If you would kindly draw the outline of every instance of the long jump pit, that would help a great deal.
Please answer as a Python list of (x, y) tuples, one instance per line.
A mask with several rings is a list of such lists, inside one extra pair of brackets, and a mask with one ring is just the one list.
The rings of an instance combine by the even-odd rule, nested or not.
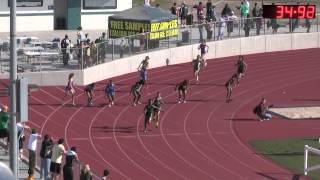
[(309, 107), (274, 107), (269, 109), (269, 111), (276, 115), (280, 116), (284, 118), (293, 120), (304, 119), (320, 119), (320, 106), (311, 106)]

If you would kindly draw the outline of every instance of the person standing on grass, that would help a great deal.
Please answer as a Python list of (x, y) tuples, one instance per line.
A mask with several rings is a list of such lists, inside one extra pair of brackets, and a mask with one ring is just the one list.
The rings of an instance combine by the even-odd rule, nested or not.
[(29, 136), (28, 148), (29, 152), (29, 169), (32, 175), (33, 173), (34, 175), (34, 172), (36, 164), (36, 154), (37, 142), (38, 138), (41, 138), (41, 135), (37, 134), (35, 129), (33, 129), (32, 128), (31, 133)]
[(199, 74), (201, 67), (201, 56), (199, 55), (197, 55), (197, 58), (192, 61), (194, 76), (196, 79), (196, 83), (199, 83)]
[(245, 76), (245, 73), (247, 69), (247, 65), (244, 61), (244, 56), (240, 55), (242, 56), (239, 56), (239, 59), (236, 64), (237, 70), (237, 85), (239, 85), (240, 79)]
[(149, 99), (148, 102), (149, 103), (145, 106), (144, 111), (145, 115), (144, 128), (144, 132), (147, 133), (147, 124), (151, 123), (155, 109), (159, 110), (158, 107), (157, 107), (152, 103), (154, 103), (152, 99)]
[(70, 94), (72, 98), (72, 105), (75, 106), (74, 98), (75, 94), (76, 90), (75, 92), (74, 83), (74, 73), (70, 73), (68, 77), (68, 81), (67, 85), (65, 89), (65, 94), (63, 98), (62, 99), (62, 105), (64, 105), (64, 101), (65, 97), (69, 95)]
[(114, 105), (115, 97), (115, 85), (112, 80), (109, 80), (109, 82), (106, 86), (105, 91), (105, 96), (108, 97), (109, 103), (108, 107), (109, 106), (110, 107)]
[(132, 105), (135, 106), (138, 104), (141, 104), (140, 100), (141, 96), (141, 90), (143, 83), (140, 81), (137, 82), (133, 85), (131, 89), (130, 94), (133, 94), (134, 97)]
[(55, 144), (52, 150), (51, 164), (50, 167), (51, 176), (52, 180), (58, 180), (61, 170), (61, 166), (63, 155), (66, 154), (65, 148), (63, 144), (64, 144), (64, 139), (60, 138), (62, 139), (59, 139), (57, 144)]
[(45, 135), (41, 145), (40, 155), (41, 159), (40, 175), (40, 179), (49, 180), (50, 180), (49, 176), (50, 166), (52, 154), (53, 142), (49, 135)]
[(198, 49), (200, 50), (202, 63), (205, 68), (207, 65), (207, 63), (205, 57), (206, 53), (208, 53), (208, 49), (209, 49), (208, 45), (206, 45), (206, 41), (204, 39), (200, 45), (199, 45)]
[(84, 90), (84, 92), (87, 96), (87, 106), (91, 106), (93, 103), (92, 104), (93, 96), (93, 95), (95, 83), (90, 83), (92, 84), (87, 85)]
[(186, 95), (189, 84), (189, 80), (185, 80), (187, 79), (184, 80), (176, 85), (175, 90), (176, 91), (178, 90), (179, 95), (178, 99), (178, 103), (182, 103), (180, 102), (186, 103)]
[(161, 107), (164, 104), (162, 100), (161, 93), (159, 92), (157, 92), (157, 95), (154, 100), (153, 103), (154, 106), (156, 107), (158, 107), (154, 109), (153, 120), (154, 120), (156, 124), (156, 128), (160, 127), (159, 126), (160, 117)]
[(235, 74), (226, 82), (225, 86), (227, 90), (226, 103), (229, 103), (232, 99), (231, 100), (232, 91), (232, 87), (234, 83), (236, 78), (237, 78), (237, 74)]
[(73, 180), (73, 162), (75, 161), (79, 163), (79, 161), (78, 156), (76, 152), (76, 147), (71, 147), (71, 149), (66, 153), (65, 160), (65, 164), (63, 168), (63, 174), (64, 180)]

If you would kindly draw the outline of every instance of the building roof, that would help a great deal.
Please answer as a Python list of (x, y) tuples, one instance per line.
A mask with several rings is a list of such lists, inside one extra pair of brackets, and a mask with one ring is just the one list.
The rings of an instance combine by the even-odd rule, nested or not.
[(157, 22), (166, 21), (174, 19), (177, 19), (177, 16), (172, 14), (168, 11), (164, 10), (160, 8), (153, 7), (151, 6), (142, 5), (140, 6), (134, 7), (130, 9), (123, 11), (109, 17), (111, 19), (118, 20), (116, 19), (123, 20), (142, 21)]

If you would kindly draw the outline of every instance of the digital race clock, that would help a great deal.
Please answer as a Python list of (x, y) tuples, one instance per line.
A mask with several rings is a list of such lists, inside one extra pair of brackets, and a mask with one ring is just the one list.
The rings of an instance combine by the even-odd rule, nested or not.
[(312, 19), (316, 17), (316, 6), (314, 5), (263, 5), (263, 16), (264, 18), (279, 19), (291, 18), (298, 19)]

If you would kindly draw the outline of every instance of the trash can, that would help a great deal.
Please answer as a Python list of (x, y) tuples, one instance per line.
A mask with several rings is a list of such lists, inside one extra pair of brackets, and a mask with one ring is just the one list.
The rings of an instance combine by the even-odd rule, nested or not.
[(182, 43), (189, 43), (190, 41), (189, 36), (189, 32), (187, 29), (186, 31), (182, 31)]

